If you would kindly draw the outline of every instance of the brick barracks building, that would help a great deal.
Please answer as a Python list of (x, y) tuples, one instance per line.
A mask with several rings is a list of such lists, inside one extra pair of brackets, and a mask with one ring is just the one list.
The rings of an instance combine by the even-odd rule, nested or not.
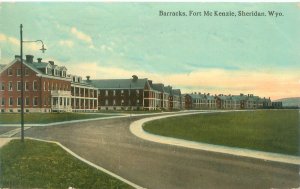
[[(26, 55), (26, 60), (23, 61), (24, 79), (24, 108), (25, 112), (70, 112), (74, 110), (79, 111), (97, 111), (97, 90), (88, 84), (81, 81), (79, 77), (67, 75), (67, 67), (55, 65), (53, 61), (45, 62), (39, 57), (35, 63), (32, 55)], [(1, 112), (20, 112), (21, 106), (21, 61), (19, 56), (15, 56), (15, 59), (10, 63), (6, 65), (1, 65), (0, 69), (0, 84)]]
[[(40, 57), (35, 61), (33, 55), (26, 55), (26, 59), (23, 61), (24, 69), (24, 106), (25, 112), (92, 112), (100, 110), (169, 110), (192, 109), (254, 109), (259, 108), (282, 107), (282, 103), (278, 103), (272, 106), (270, 99), (262, 98), (252, 95), (214, 95), (197, 93), (189, 94), (181, 94), (180, 89), (173, 89), (172, 86), (165, 86), (161, 83), (154, 83), (150, 80), (146, 78), (139, 78), (134, 74), (131, 79), (110, 79), (92, 80), (88, 75), (86, 80), (82, 80), (82, 77), (74, 75), (67, 74), (67, 68), (63, 66), (58, 66), (52, 61), (44, 62)], [(1, 112), (20, 112), (21, 108), (21, 62), (20, 57), (16, 55), (14, 60), (6, 65), (0, 65), (0, 98), (1, 102), (0, 106)]]
[[(117, 79), (97, 80), (93, 80), (87, 79), (86, 82), (92, 85), (98, 89), (98, 103), (99, 101), (98, 109), (101, 110), (158, 110), (172, 110), (173, 103), (179, 104), (179, 101), (175, 102), (172, 101), (172, 95), (165, 91), (163, 84), (153, 84), (152, 80), (145, 78), (139, 78), (134, 74), (131, 79)], [(172, 104), (170, 107), (170, 103)]]
[[(88, 75), (86, 81), (79, 76), (67, 74), (67, 68), (63, 66), (58, 66), (52, 61), (44, 62), (40, 57), (35, 61), (33, 55), (26, 55), (26, 59), (23, 60), (24, 72), (24, 106), (25, 112), (91, 112), (99, 110), (117, 110), (122, 109), (127, 110), (131, 109), (138, 110), (168, 110), (179, 109), (180, 105), (179, 96), (181, 90), (177, 89), (173, 96), (171, 86), (165, 87), (160, 83), (162, 90), (158, 90), (152, 82), (146, 78), (140, 79), (135, 75), (130, 79), (91, 80)], [(6, 65), (0, 65), (0, 94), (1, 102), (0, 106), (1, 112), (20, 112), (21, 108), (21, 62), (20, 57), (16, 55), (13, 61)]]

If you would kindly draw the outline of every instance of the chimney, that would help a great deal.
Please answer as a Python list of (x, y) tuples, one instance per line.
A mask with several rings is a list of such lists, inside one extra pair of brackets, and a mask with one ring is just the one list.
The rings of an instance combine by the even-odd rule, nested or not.
[(37, 58), (39, 64), (40, 63), (42, 62), (42, 58)]
[(53, 66), (54, 65), (54, 61), (47, 61)]
[(87, 81), (90, 81), (90, 76), (86, 76)]
[(134, 82), (138, 80), (138, 76), (137, 75), (133, 75), (132, 78), (134, 79), (132, 79)]
[(22, 57), (19, 55), (15, 55), (15, 59), (20, 59)]
[(33, 59), (35, 57), (32, 55), (26, 55), (26, 62), (31, 63), (33, 63)]
[(152, 80), (148, 80), (148, 81), (150, 85), (151, 87), (152, 85)]

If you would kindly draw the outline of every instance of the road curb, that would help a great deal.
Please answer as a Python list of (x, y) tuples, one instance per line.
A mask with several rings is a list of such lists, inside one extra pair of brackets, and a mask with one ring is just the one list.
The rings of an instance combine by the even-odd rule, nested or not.
[(25, 138), (28, 139), (44, 142), (51, 143), (55, 144), (59, 146), (67, 152), (74, 157), (87, 164), (109, 175), (137, 189), (147, 189), (145, 188), (140, 186), (118, 175), (109, 171), (108, 170), (93, 163), (83, 158), (75, 153), (71, 150), (60, 143), (59, 142), (46, 140), (34, 138), (28, 137)]
[(180, 116), (190, 115), (202, 113), (215, 113), (213, 112), (199, 112), (195, 113), (188, 113), (176, 115), (167, 115), (155, 117), (146, 118), (132, 122), (130, 128), (131, 133), (140, 138), (146, 140), (158, 143), (172, 145), (189, 148), (206, 151), (222, 153), (227, 154), (244, 157), (248, 157), (257, 159), (261, 159), (266, 161), (270, 161), (300, 165), (300, 157), (296, 156), (286, 155), (276, 153), (272, 153), (253, 150), (238, 148), (210, 144), (190, 141), (157, 135), (146, 132), (143, 128), (143, 124), (150, 121), (171, 117)]

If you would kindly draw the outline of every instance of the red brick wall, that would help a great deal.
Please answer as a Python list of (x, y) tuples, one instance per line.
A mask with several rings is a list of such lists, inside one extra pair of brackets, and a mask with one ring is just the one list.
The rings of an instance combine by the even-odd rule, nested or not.
[[(51, 96), (51, 87), (53, 82), (54, 90), (56, 90), (56, 85), (58, 90), (66, 90), (70, 91), (71, 85), (70, 81), (66, 81), (57, 79), (45, 78), (36, 76), (36, 72), (24, 65), (24, 99), (29, 96), (29, 106), (26, 106), (24, 100), (24, 108), (50, 108), (51, 106), (49, 99)], [(21, 80), (21, 76), (17, 76), (17, 69), (21, 68), (20, 61), (8, 67), (12, 69), (12, 74), (13, 75), (9, 76), (7, 70), (4, 70), (0, 75), (0, 83), (4, 83), (5, 89), (4, 91), (0, 90), (0, 101), (4, 96), (5, 100), (5, 104), (3, 107), (0, 103), (2, 109), (22, 108), (19, 106), (17, 106), (17, 98), (21, 96), (21, 91), (17, 91), (17, 82)], [(38, 102), (37, 106), (33, 106), (33, 98), (38, 96)], [(13, 87), (12, 91), (8, 91), (8, 84), (11, 80)], [(9, 107), (9, 97), (13, 97), (13, 105)], [(38, 90), (33, 90), (33, 82), (36, 81), (37, 86), (36, 89)], [(25, 81), (28, 85), (28, 90), (25, 90)], [(28, 75), (25, 75), (25, 69), (28, 69)], [(49, 83), (50, 90), (48, 90), (48, 81)], [(43, 104), (46, 98), (46, 105)], [(45, 92), (44, 89), (44, 82), (45, 84)]]

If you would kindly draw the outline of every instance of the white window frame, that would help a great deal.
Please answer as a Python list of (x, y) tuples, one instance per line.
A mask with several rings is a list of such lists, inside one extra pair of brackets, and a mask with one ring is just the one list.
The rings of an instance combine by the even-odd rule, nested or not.
[(30, 105), (30, 99), (27, 95), (27, 97), (25, 97), (25, 104), (23, 105), (28, 106)]
[(22, 89), (21, 85), (21, 81), (17, 81), (17, 91), (21, 91), (21, 87)]
[[(21, 97), (17, 97), (17, 106), (21, 106), (21, 99), (22, 101)], [(19, 100), (20, 100), (20, 101), (19, 102)]]
[[(34, 97), (33, 98), (33, 106), (38, 106), (38, 97), (36, 96)], [(36, 98), (36, 102), (35, 100)]]
[(13, 106), (13, 97), (9, 97), (9, 106)]
[(27, 68), (25, 68), (25, 76), (28, 76), (29, 74), (29, 69)]
[(17, 76), (21, 76), (21, 69), (19, 68), (18, 67), (16, 71), (17, 73), (16, 74)]
[(7, 70), (7, 74), (8, 76), (12, 76), (13, 74), (13, 69), (12, 68), (8, 68)]
[(37, 81), (35, 79), (33, 82), (33, 91), (37, 91)]
[(5, 84), (6, 83), (2, 82), (0, 84), (0, 91), (4, 91), (5, 89)]
[(1, 106), (5, 106), (5, 97), (2, 97), (1, 100)]
[(13, 91), (13, 83), (14, 82), (10, 81), (8, 83), (8, 91)]

